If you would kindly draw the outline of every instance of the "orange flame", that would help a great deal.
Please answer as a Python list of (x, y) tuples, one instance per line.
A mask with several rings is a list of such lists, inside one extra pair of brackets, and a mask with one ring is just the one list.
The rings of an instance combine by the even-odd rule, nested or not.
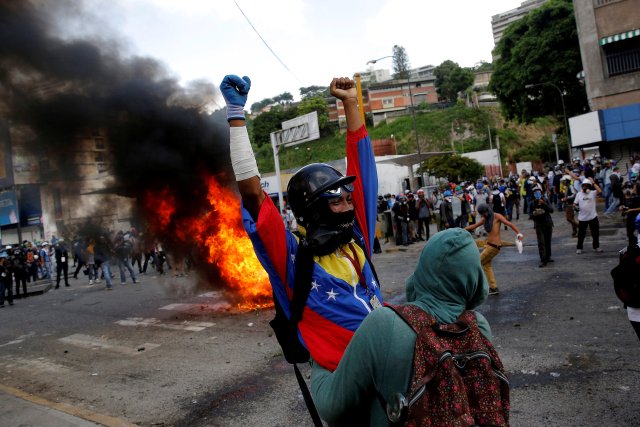
[(173, 234), (184, 242), (195, 240), (198, 245), (206, 248), (207, 262), (217, 267), (226, 289), (239, 299), (238, 308), (244, 310), (273, 306), (271, 289), (267, 274), (257, 259), (251, 243), (242, 225), (240, 203), (237, 195), (221, 185), (212, 177), (207, 177), (208, 191), (207, 197), (212, 209), (195, 218), (175, 219), (175, 198), (166, 188), (155, 194), (148, 193), (145, 202), (146, 207), (157, 214), (154, 225), (161, 230), (166, 230), (172, 221), (180, 221)]

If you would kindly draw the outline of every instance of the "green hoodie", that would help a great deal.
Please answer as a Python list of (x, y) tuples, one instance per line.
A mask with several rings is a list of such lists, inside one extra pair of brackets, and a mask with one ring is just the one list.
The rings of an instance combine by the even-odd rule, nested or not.
[[(338, 367), (333, 373), (314, 363), (312, 373), (312, 391), (315, 403), (322, 418), (333, 425), (356, 426), (389, 426), (386, 414), (378, 396), (386, 399), (395, 393), (407, 393), (411, 376), (416, 334), (391, 308), (381, 308), (368, 315), (354, 335), (342, 358)], [(435, 316), (440, 322), (452, 324), (465, 309), (474, 309), (484, 301), (488, 294), (488, 283), (481, 267), (478, 249), (469, 233), (458, 228), (438, 232), (425, 246), (421, 254), (415, 271), (406, 281), (407, 302), (416, 305)], [(479, 328), (486, 337), (491, 340), (491, 332), (487, 321), (482, 315), (476, 312)]]

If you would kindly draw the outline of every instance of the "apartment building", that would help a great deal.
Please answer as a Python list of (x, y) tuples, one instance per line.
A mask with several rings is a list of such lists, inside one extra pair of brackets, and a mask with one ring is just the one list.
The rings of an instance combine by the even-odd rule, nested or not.
[(523, 2), (522, 2), (520, 6), (514, 9), (494, 15), (492, 17), (491, 22), (494, 41), (494, 45), (497, 45), (507, 27), (512, 23), (520, 19), (532, 10), (538, 8), (544, 4), (547, 0), (528, 0)]
[(1, 138), (5, 157), (5, 175), (1, 181), (0, 198), (15, 204), (14, 214), (9, 208), (6, 213), (0, 212), (0, 228), (2, 244), (14, 244), (22, 240), (49, 240), (54, 236), (60, 237), (68, 233), (73, 233), (76, 227), (88, 221), (113, 229), (130, 229), (133, 209), (133, 199), (124, 195), (115, 194), (113, 187), (114, 178), (111, 171), (111, 164), (106, 135), (102, 130), (87, 131), (82, 135), (78, 135), (72, 150), (56, 156), (49, 149), (33, 150), (32, 130), (22, 126), (6, 126)]
[(596, 146), (602, 154), (618, 160), (622, 169), (626, 168), (628, 158), (636, 152), (640, 152), (640, 0), (573, 0), (583, 67), (583, 76), (591, 112), (569, 119), (573, 146), (585, 150)]
[[(374, 126), (383, 120), (392, 120), (397, 117), (410, 114), (410, 109), (412, 105), (416, 107), (422, 103), (438, 103), (438, 98), (435, 86), (435, 77), (433, 73), (434, 66), (426, 66), (410, 70), (408, 79), (390, 79), (375, 83), (371, 81), (363, 84), (363, 100), (365, 113), (372, 115)], [(338, 122), (341, 128), (346, 126), (343, 102), (333, 98), (328, 103), (330, 121)]]

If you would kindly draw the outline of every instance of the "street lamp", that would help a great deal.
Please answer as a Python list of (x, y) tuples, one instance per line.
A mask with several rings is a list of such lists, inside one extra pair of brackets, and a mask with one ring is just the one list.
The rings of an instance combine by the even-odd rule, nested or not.
[(557, 90), (560, 95), (563, 114), (565, 125), (565, 130), (567, 137), (569, 157), (568, 161), (571, 161), (572, 155), (571, 150), (572, 146), (570, 132), (566, 112), (564, 100), (564, 94), (558, 86), (551, 82), (542, 82), (544, 83), (528, 84), (525, 85), (525, 89), (529, 89), (538, 86), (549, 85), (553, 87)]
[[(419, 169), (421, 166), (421, 151), (420, 146), (417, 129), (417, 125), (415, 116), (413, 96), (412, 95), (410, 75), (409, 71), (407, 69), (407, 81), (409, 93), (410, 101), (410, 109), (412, 118), (413, 128), (418, 157), (419, 163), (418, 161)], [(393, 58), (393, 55), (389, 55), (383, 57), (367, 61), (366, 65), (374, 64), (383, 59)], [(418, 186), (417, 179), (416, 182), (416, 190)]]

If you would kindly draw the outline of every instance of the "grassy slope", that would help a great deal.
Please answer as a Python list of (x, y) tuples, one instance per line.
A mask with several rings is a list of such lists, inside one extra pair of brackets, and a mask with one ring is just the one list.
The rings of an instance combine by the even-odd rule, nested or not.
[[(422, 152), (451, 150), (451, 135), (452, 123), (456, 134), (455, 148), (457, 152), (489, 149), (488, 127), (490, 126), (494, 149), (496, 135), (500, 136), (502, 158), (520, 161), (540, 159), (545, 160), (554, 152), (550, 140), (550, 134), (556, 130), (557, 122), (552, 119), (541, 118), (531, 125), (523, 125), (510, 122), (505, 122), (497, 108), (489, 107), (473, 109), (458, 105), (449, 109), (433, 111), (417, 111), (416, 116), (416, 124)], [(313, 162), (322, 162), (339, 159), (345, 157), (344, 133), (279, 150), (281, 170), (292, 169)], [(384, 122), (369, 129), (371, 139), (386, 139), (393, 135), (397, 142), (398, 154), (415, 152), (416, 148), (411, 115), (398, 118), (388, 124)], [(262, 146), (256, 153), (259, 169), (263, 172), (271, 172), (275, 169), (271, 146)]]

